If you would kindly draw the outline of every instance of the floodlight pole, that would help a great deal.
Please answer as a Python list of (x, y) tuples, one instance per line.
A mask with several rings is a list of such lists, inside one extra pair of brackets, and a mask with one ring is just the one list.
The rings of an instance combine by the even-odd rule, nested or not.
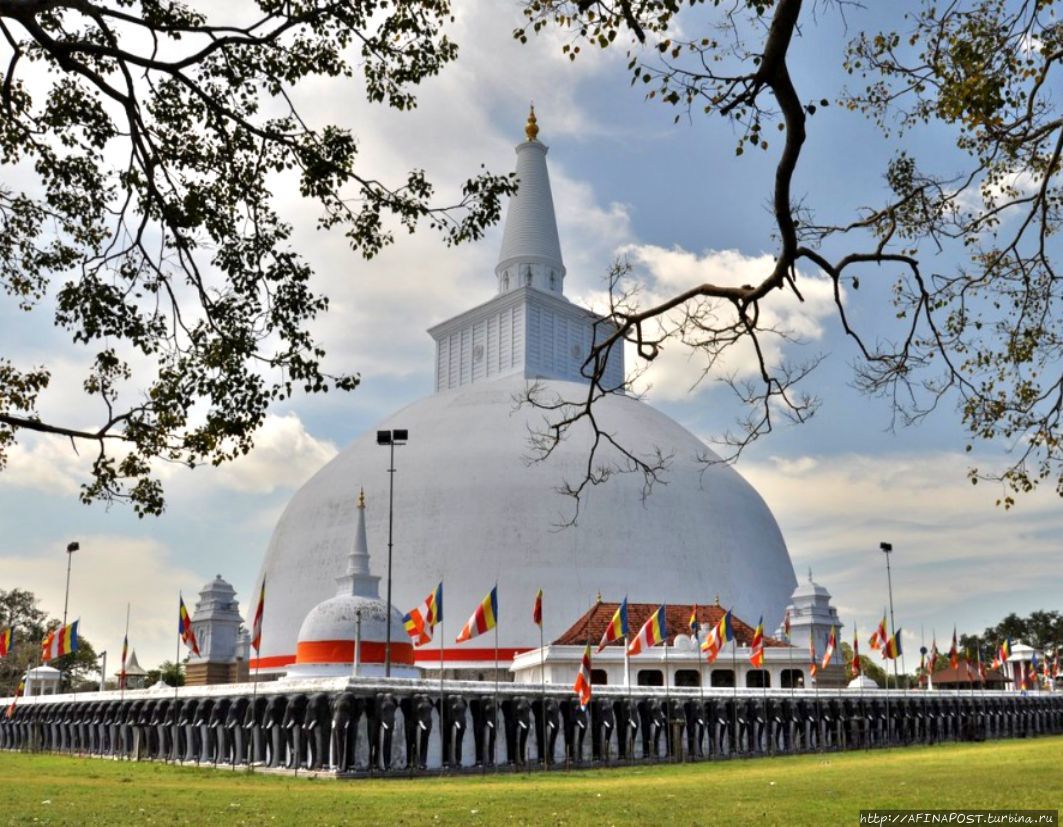
[(390, 459), (388, 471), (389, 477), (388, 541), (386, 598), (387, 608), (387, 619), (385, 623), (386, 636), (385, 641), (385, 677), (391, 677), (391, 620), (392, 598), (393, 519), (394, 503), (395, 446), (404, 444), (408, 438), (408, 431), (403, 429), (377, 431), (377, 445), (387, 445), (390, 450)]
[(66, 582), (64, 602), (63, 619), (62, 623), (65, 628), (67, 624), (69, 591), (71, 572), (72, 554), (80, 549), (79, 542), (75, 541), (69, 543), (66, 550), (68, 555), (68, 564), (66, 578)]
[[(67, 625), (68, 609), (69, 592), (71, 573), (72, 556), (74, 552), (78, 551), (80, 547), (78, 541), (73, 541), (67, 544), (66, 550), (68, 558), (68, 563), (66, 577), (63, 617), (61, 630)], [(56, 689), (61, 691), (62, 687), (61, 683), (63, 674), (60, 668), (59, 677), (59, 682)]]
[[(894, 613), (890, 559), (890, 555), (893, 551), (892, 544), (887, 542), (880, 542), (880, 550), (885, 554), (887, 573), (890, 612), (891, 634), (895, 639), (896, 635), (896, 629)], [(893, 662), (895, 675), (895, 682), (899, 689), (899, 679), (897, 667), (897, 658), (892, 658)], [(901, 656), (903, 660), (903, 647), (901, 647)], [(900, 646), (899, 640), (897, 645)]]

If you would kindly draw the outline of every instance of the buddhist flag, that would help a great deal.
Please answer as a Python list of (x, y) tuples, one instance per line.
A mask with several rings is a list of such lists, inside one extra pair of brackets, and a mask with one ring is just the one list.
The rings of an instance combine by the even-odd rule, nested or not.
[(718, 655), (722, 648), (722, 644), (719, 640), (719, 635), (718, 624), (711, 627), (704, 642), (700, 646), (702, 652), (706, 654), (709, 663), (714, 663)]
[(854, 626), (853, 653), (850, 668), (850, 676), (853, 678), (859, 677), (861, 673), (861, 660), (859, 652), (857, 629)]
[(697, 604), (694, 604), (692, 608), (690, 617), (688, 621), (688, 629), (689, 627), (691, 637), (695, 640), (699, 640), (699, 625), (697, 615)]
[(260, 652), (260, 648), (262, 633), (262, 626), (264, 611), (265, 590), (266, 582), (264, 577), (261, 585), (259, 597), (254, 617), (252, 630), (251, 645), (255, 650), (256, 654)]
[(590, 702), (592, 694), (591, 673), (591, 649), (590, 642), (587, 642), (574, 686), (574, 691), (579, 698), (581, 706), (586, 707)]
[(1011, 645), (1010, 638), (1006, 638), (1004, 642), (1001, 643), (997, 651), (997, 655), (994, 664), (994, 668), (1002, 667), (1004, 666), (1011, 654)]
[(498, 605), (496, 585), (482, 601), (457, 636), (456, 643), (461, 643), (495, 628), (497, 624)]
[(809, 644), (810, 670), (810, 676), (815, 679), (818, 669), (818, 664), (815, 646), (814, 635), (810, 633)]
[(935, 673), (939, 653), (936, 644), (936, 634), (932, 641), (932, 646), (929, 655), (929, 671), (931, 675)]
[(897, 629), (894, 635), (889, 638), (883, 648), (883, 658), (894, 660), (902, 654), (901, 637), (902, 629)]
[(533, 607), (533, 623), (541, 627), (542, 625), (542, 608), (543, 590), (540, 588), (537, 593)]
[(25, 680), (23, 677), (19, 682), (12, 700), (6, 711), (5, 716), (9, 719), (13, 717), (15, 711), (18, 698), (22, 696), (25, 688)]
[(832, 658), (837, 644), (836, 637), (836, 627), (832, 625), (824, 655), (821, 664), (821, 668), (827, 668)]
[(959, 655), (957, 641), (957, 635), (956, 628), (954, 625), (954, 632), (952, 638), (951, 647), (949, 653), (950, 666), (954, 669), (958, 669), (959, 663)]
[(764, 663), (764, 645), (763, 622), (762, 615), (754, 632), (751, 648), (750, 661), (754, 667), (761, 668)]
[(718, 636), (721, 646), (731, 641), (735, 640), (735, 636), (733, 628), (732, 613), (730, 608), (721, 619), (718, 625)]
[(1054, 656), (1053, 665), (1053, 677), (1057, 679), (1060, 675), (1060, 657), (1059, 650), (1057, 649)]
[(645, 649), (649, 649), (665, 640), (667, 635), (666, 618), (666, 607), (662, 604), (649, 618), (631, 642), (628, 648), (628, 655), (638, 655)]
[(191, 618), (183, 601), (183, 595), (179, 595), (179, 635), (182, 642), (191, 649), (195, 656), (200, 656), (200, 652), (196, 638), (192, 628)]
[(597, 648), (597, 652), (601, 652), (609, 643), (627, 637), (629, 629), (628, 624), (628, 613), (627, 596), (617, 609), (605, 631)]
[(880, 622), (880, 623), (871, 636), (869, 640), (869, 645), (872, 650), (878, 650), (884, 646), (888, 638), (886, 619), (885, 611)]
[(13, 639), (13, 628), (8, 628), (6, 629), (0, 630), (0, 658), (5, 657), (11, 650)]
[(41, 655), (42, 661), (46, 663), (53, 659), (67, 655), (77, 651), (78, 645), (78, 632), (79, 620), (68, 625), (49, 632), (42, 645), (42, 651)]
[(420, 606), (412, 610), (404, 616), (404, 623), (406, 631), (413, 641), (415, 646), (422, 645), (432, 640), (432, 632), (436, 624), (442, 620), (442, 609), (443, 585), (441, 581), (434, 592), (430, 594)]
[(977, 665), (977, 670), (979, 678), (983, 684), (986, 680), (986, 671), (985, 666), (981, 658), (980, 644), (976, 649)]
[(783, 628), (783, 632), (787, 643), (791, 643), (791, 616), (790, 609), (787, 608), (784, 615)]

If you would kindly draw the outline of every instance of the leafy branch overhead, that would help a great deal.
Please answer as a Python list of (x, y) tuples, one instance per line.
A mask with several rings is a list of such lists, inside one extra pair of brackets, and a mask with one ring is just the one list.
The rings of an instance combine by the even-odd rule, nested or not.
[(93, 448), (93, 473), (82, 489), (83, 501), (129, 499), (140, 514), (161, 512), (165, 504), (154, 463), (217, 464), (247, 452), (270, 404), (293, 395), (357, 387), (357, 374), (329, 374), (309, 326), (329, 302), (311, 288), (312, 269), (291, 245), (291, 227), (280, 218), (272, 189), (283, 176), (297, 176), (300, 194), (320, 204), (320, 228), (343, 230), (352, 249), (369, 258), (394, 241), (395, 230), (427, 223), (452, 244), (476, 238), (499, 217), (501, 198), (514, 190), (512, 179), (482, 171), (452, 200), (442, 203), (422, 171), (413, 169), (403, 182), (383, 183), (359, 163), (357, 139), (344, 128), (308, 124), (293, 99), (294, 87), (312, 77), (361, 77), (367, 100), (405, 111), (416, 106), (415, 87), (456, 59), (456, 46), (440, 31), (451, 16), (448, 0), (294, 0), (193, 6), (153, 0), (0, 0), (0, 159), (5, 171), (0, 189), (0, 285), (20, 309), (40, 313), (55, 298), (55, 322), (94, 357), (82, 388), (97, 404), (81, 413), (42, 414), (52, 374), (46, 365), (22, 365), (0, 355), (0, 468), (24, 430), (59, 435)]
[[(774, 157), (775, 175), (769, 198), (774, 225), (774, 262), (752, 285), (702, 284), (641, 304), (614, 268), (608, 327), (584, 366), (596, 390), (575, 403), (594, 428), (590, 404), (609, 389), (601, 385), (609, 352), (630, 342), (647, 364), (673, 342), (703, 353), (710, 368), (734, 348), (751, 348), (760, 370), (753, 384), (732, 382), (748, 411), (737, 432), (725, 436), (730, 460), (784, 417), (801, 423), (815, 412), (819, 400), (799, 389), (818, 360), (778, 365), (765, 357), (764, 339), (787, 334), (766, 321), (774, 304), (803, 301), (801, 269), (831, 281), (838, 323), (856, 347), (855, 383), (868, 394), (886, 398), (902, 424), (917, 423), (944, 402), (958, 404), (967, 432), (967, 451), (979, 440), (1003, 444), (1013, 453), (1006, 469), (970, 469), (971, 482), (989, 478), (1004, 482), (1003, 506), (1048, 479), (1063, 496), (1063, 314), (1060, 305), (1063, 284), (1051, 257), (1062, 204), (1058, 179), (1063, 148), (1063, 117), (1055, 90), (1063, 51), (1063, 29), (1051, 15), (1052, 0), (959, 0), (943, 5), (924, 0), (915, 14), (897, 17), (905, 30), (856, 33), (837, 55), (857, 91), (798, 88), (788, 60), (825, 14), (859, 12), (860, 6), (841, 0), (807, 3), (799, 0), (524, 0), (525, 24), (514, 32), (519, 41), (550, 27), (565, 35), (562, 49), (574, 62), (583, 49), (626, 49), (631, 83), (647, 87), (647, 98), (678, 110), (677, 118), (726, 118), (737, 134), (736, 156), (758, 149)], [(886, 171), (882, 202), (837, 216), (838, 206), (793, 189), (807, 143), (817, 138), (814, 114), (831, 104), (874, 120), (898, 149)], [(905, 137), (926, 124), (942, 126), (954, 136), (960, 172), (926, 170)], [(851, 313), (862, 280), (889, 283), (894, 307), (862, 308), (863, 315), (894, 317), (898, 325), (892, 339), (869, 336)], [(652, 483), (661, 470), (659, 458), (623, 456), (617, 470), (635, 470)], [(547, 432), (537, 447), (541, 456), (581, 418), (569, 405), (561, 428)], [(937, 271), (940, 252), (961, 264)]]

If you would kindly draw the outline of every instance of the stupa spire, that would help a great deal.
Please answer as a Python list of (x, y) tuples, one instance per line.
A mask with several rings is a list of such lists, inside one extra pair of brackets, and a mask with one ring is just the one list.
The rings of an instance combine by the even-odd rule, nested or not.
[(349, 555), (346, 572), (336, 579), (338, 585), (337, 596), (352, 595), (379, 599), (379, 578), (370, 574), (368, 550), (365, 523), (365, 511), (366, 503), (363, 488), (358, 496), (355, 536), (352, 550)]
[(546, 160), (548, 147), (539, 141), (539, 125), (532, 105), (525, 126), (526, 141), (516, 146), (518, 190), (509, 202), (498, 264), (496, 268), (500, 294), (527, 287), (562, 295), (566, 269), (563, 263)]

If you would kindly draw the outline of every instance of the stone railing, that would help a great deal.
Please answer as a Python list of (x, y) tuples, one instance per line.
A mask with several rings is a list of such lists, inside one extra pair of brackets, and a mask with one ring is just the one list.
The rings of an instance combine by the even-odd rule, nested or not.
[(726, 759), (733, 757), (1031, 736), (1063, 732), (1063, 693), (1024, 695), (996, 692), (808, 690), (692, 689), (598, 686), (589, 707), (582, 708), (568, 687), (513, 684), (447, 681), (322, 679), (128, 691), (20, 698), (10, 718), (0, 716), (0, 749), (37, 750), (144, 760), (334, 772), (353, 776), (494, 767), (520, 768), (622, 765), (634, 762)]

